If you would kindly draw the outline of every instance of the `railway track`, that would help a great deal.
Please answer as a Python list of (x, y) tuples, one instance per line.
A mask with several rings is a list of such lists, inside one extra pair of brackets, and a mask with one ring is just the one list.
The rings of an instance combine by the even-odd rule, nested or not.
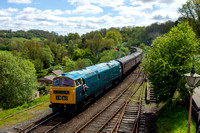
[[(93, 119), (95, 120), (91, 120), (86, 123), (84, 128), (77, 130), (77, 132), (106, 132), (112, 130), (110, 126), (111, 125), (113, 125), (116, 120), (120, 121), (116, 124), (118, 129), (115, 128), (114, 131), (123, 131), (123, 127), (124, 121), (128, 120), (136, 116), (131, 116), (132, 114), (136, 114), (136, 113), (138, 109), (138, 100), (134, 98), (138, 93), (140, 89), (141, 83), (143, 79), (143, 76), (141, 79), (141, 71), (139, 71), (133, 74), (137, 74), (137, 76), (134, 76), (135, 78), (133, 82), (125, 89), (117, 95), (111, 103), (105, 107), (108, 109), (103, 109), (96, 115), (99, 116)], [(28, 126), (22, 129), (18, 130), (18, 132), (23, 133), (33, 132), (33, 133), (37, 132), (38, 133), (45, 133), (50, 132), (57, 127), (63, 123), (65, 123), (70, 120), (73, 116), (63, 116), (58, 113), (56, 114), (51, 114), (40, 120), (31, 124)], [(94, 122), (99, 124), (95, 124), (92, 127), (91, 123), (95, 123)], [(135, 121), (131, 121), (134, 123), (128, 123), (127, 125), (135, 123)], [(132, 89), (135, 87), (133, 86), (138, 86), (136, 89)], [(120, 113), (124, 112), (124, 114), (123, 115)], [(103, 123), (105, 124), (103, 126), (102, 122)], [(138, 85), (138, 81), (140, 84)], [(136, 124), (136, 126), (138, 125), (140, 124)], [(140, 82), (139, 80), (140, 77)]]
[[(139, 130), (140, 114), (142, 105), (142, 96), (144, 89), (145, 88), (140, 86), (142, 86), (144, 82), (144, 78), (141, 73), (140, 71), (136, 79), (121, 93), (110, 103), (103, 109), (100, 111), (86, 123), (80, 128), (76, 131), (76, 133), (83, 132), (89, 132), (91, 133), (96, 132), (94, 133), (103, 132), (138, 132)], [(141, 128), (140, 128), (141, 131), (143, 129)]]
[(18, 129), (18, 133), (36, 133), (34, 132), (41, 133), (45, 133), (49, 132), (55, 128), (68, 118), (68, 117), (61, 116), (59, 112), (57, 113), (53, 114), (55, 113), (53, 113), (49, 115), (34, 123), (33, 123), (22, 129)]

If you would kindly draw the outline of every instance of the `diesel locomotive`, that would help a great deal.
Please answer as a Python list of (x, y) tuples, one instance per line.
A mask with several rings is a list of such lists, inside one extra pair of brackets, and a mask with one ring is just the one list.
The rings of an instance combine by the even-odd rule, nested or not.
[[(141, 49), (137, 48), (137, 52), (135, 52), (129, 55), (107, 62), (98, 64), (91, 66), (78, 70), (72, 71), (67, 73), (63, 73), (63, 74), (55, 78), (54, 78), (52, 86), (50, 88), (50, 99), (51, 105), (50, 103), (49, 107), (52, 108), (53, 112), (61, 111), (70, 112), (68, 113), (76, 112), (78, 108), (83, 106), (85, 101), (96, 97), (112, 86), (114, 84), (118, 83), (125, 74), (131, 69), (137, 65), (141, 61), (143, 53)], [(83, 84), (86, 84), (89, 88), (88, 87), (85, 95), (83, 89), (83, 88)]]

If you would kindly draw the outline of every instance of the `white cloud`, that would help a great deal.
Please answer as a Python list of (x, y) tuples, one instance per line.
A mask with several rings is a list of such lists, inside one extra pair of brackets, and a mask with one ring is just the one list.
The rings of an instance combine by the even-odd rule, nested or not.
[(28, 7), (27, 7), (23, 9), (24, 10), (19, 13), (26, 14), (30, 14), (35, 12), (36, 10), (36, 8)]
[(21, 4), (28, 4), (33, 2), (30, 0), (8, 0), (8, 3), (12, 3)]
[(72, 13), (79, 14), (97, 14), (103, 12), (103, 10), (99, 7), (92, 5), (82, 5), (84, 6), (80, 6), (76, 8), (76, 9), (72, 11)]
[(10, 16), (14, 14), (14, 13), (18, 11), (18, 9), (16, 8), (9, 8), (5, 9), (1, 9), (0, 12), (0, 16)]
[(97, 4), (104, 7), (116, 7), (122, 5), (124, 5), (124, 0), (114, 0), (116, 1), (110, 0), (91, 0), (91, 3)]
[(173, 0), (129, 0), (129, 5), (125, 5), (125, 0), (116, 0), (114, 3), (113, 0), (100, 0), (96, 1), (92, 0), (67, 0), (73, 5), (75, 5), (75, 9), (71, 10), (62, 10), (58, 9), (54, 10), (50, 9), (42, 10), (35, 8), (31, 7), (27, 7), (21, 10), (14, 8), (0, 9), (0, 29), (5, 29), (5, 27), (9, 27), (7, 29), (18, 30), (41, 29), (42, 30), (54, 31), (60, 34), (65, 34), (77, 32), (80, 34), (103, 28), (117, 27), (128, 26), (145, 26), (155, 22), (164, 22), (168, 20), (176, 20), (179, 16), (177, 10), (186, 0), (177, 1)]
[(90, 0), (68, 0), (69, 3), (73, 5), (89, 5), (91, 3)]
[(124, 5), (124, 0), (115, 0), (117, 1), (109, 0), (68, 0), (68, 1), (70, 4), (79, 6), (82, 5), (86, 5), (95, 4), (102, 7), (114, 7), (122, 5)]
[(8, 22), (12, 21), (12, 18), (10, 17), (0, 17), (0, 22)]

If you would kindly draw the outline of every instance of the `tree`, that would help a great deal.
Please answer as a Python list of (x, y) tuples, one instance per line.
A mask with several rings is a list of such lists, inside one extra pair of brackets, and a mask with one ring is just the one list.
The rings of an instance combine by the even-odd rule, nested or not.
[(184, 99), (184, 98), (188, 93), (188, 91), (185, 86), (186, 82), (186, 81), (183, 76), (183, 74), (187, 73), (191, 70), (193, 58), (197, 51), (197, 47), (198, 45), (197, 40), (194, 33), (188, 23), (181, 23), (183, 24), (178, 24), (178, 26), (177, 27), (173, 27), (170, 32), (161, 37), (156, 38), (153, 43), (153, 48), (149, 49), (147, 54), (144, 59), (142, 65), (144, 67), (144, 71), (146, 74), (154, 89), (155, 95), (158, 100), (158, 102), (171, 102), (172, 99), (176, 91), (180, 92), (180, 96)]
[(74, 61), (79, 60), (77, 59), (82, 59), (86, 58), (90, 59), (94, 64), (96, 60), (95, 59), (94, 55), (92, 54), (90, 49), (84, 49), (86, 50), (81, 49), (77, 49), (74, 54), (72, 58)]
[(184, 4), (183, 4), (182, 8), (179, 8), (179, 12), (182, 16), (183, 17), (179, 19), (186, 20), (189, 22), (189, 23), (191, 27), (192, 25), (193, 29), (199, 38), (200, 36), (200, 1), (198, 0), (189, 0)]
[(74, 53), (77, 48), (77, 44), (74, 44), (72, 40), (71, 39), (68, 43), (68, 47), (67, 52), (70, 58), (72, 58), (72, 57)]
[(0, 53), (0, 73), (1, 77), (0, 84), (0, 106), (6, 109), (15, 107), (29, 101), (34, 97), (34, 93), (33, 92), (37, 85), (37, 81), (36, 79), (34, 66), (30, 61), (22, 59), (23, 58), (16, 57), (11, 54), (7, 52), (4, 52)]
[[(44, 68), (48, 68), (53, 62), (54, 56), (49, 46), (47, 45), (46, 44), (43, 48), (41, 45), (41, 44), (35, 41), (26, 41), (23, 48), (22, 55), (24, 58), (29, 59), (33, 61), (34, 60), (40, 59), (44, 65)], [(38, 70), (37, 67), (36, 69)]]
[(102, 45), (102, 41), (103, 41), (102, 37), (100, 33), (96, 34), (95, 34), (93, 38), (93, 39), (87, 41), (89, 47), (95, 56), (96, 57), (98, 57), (99, 53), (100, 49), (101, 51)]
[(119, 43), (123, 42), (122, 41), (122, 38), (120, 33), (118, 33), (120, 32), (116, 30), (112, 30), (108, 32), (107, 33), (105, 38), (106, 40), (113, 39), (114, 41), (115, 46)]
[(67, 61), (64, 67), (64, 71), (63, 69), (64, 72), (69, 72), (77, 69), (76, 62), (71, 60), (70, 59), (68, 63)]
[(76, 61), (77, 69), (80, 69), (93, 65), (92, 61), (89, 59), (83, 58), (85, 59), (79, 59)]
[(103, 51), (100, 55), (100, 59), (98, 63), (106, 62), (112, 60), (116, 59), (118, 56), (118, 51), (114, 50), (107, 50)]

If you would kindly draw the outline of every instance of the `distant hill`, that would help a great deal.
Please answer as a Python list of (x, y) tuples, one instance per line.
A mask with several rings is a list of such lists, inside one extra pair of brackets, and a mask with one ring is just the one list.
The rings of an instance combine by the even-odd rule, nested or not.
[(10, 39), (14, 37), (18, 38), (22, 38), (29, 39), (35, 38), (48, 39), (52, 37), (58, 36), (58, 34), (52, 31), (52, 32), (40, 30), (32, 30), (26, 31), (20, 30), (16, 31), (8, 30), (0, 30), (0, 37), (4, 38), (8, 38)]

